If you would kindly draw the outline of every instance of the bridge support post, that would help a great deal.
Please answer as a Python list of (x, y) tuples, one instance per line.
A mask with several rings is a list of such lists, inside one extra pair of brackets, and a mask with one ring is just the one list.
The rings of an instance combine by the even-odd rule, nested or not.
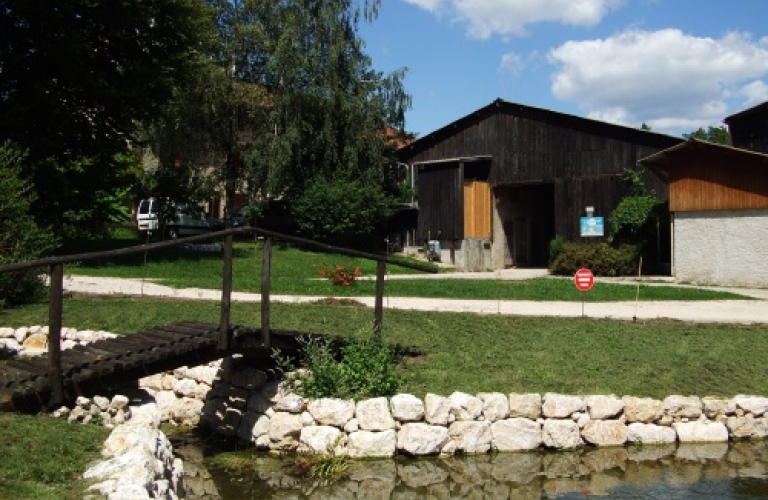
[(232, 285), (232, 267), (233, 245), (233, 234), (228, 234), (225, 240), (223, 260), (224, 260), (223, 269), (222, 298), (221, 296), (221, 312), (219, 330), (219, 336), (218, 349), (224, 351), (229, 350), (231, 341), (230, 328), (231, 297)]
[(270, 292), (271, 270), (271, 253), (273, 237), (265, 237), (262, 260), (261, 295), (261, 336), (263, 347), (266, 349), (270, 348), (271, 343), (270, 336)]
[(383, 306), (384, 284), (385, 273), (386, 267), (386, 263), (382, 261), (379, 261), (377, 267), (376, 295), (375, 298), (374, 336), (380, 336), (383, 320)]
[(48, 346), (48, 376), (51, 386), (51, 398), (49, 403), (51, 407), (60, 406), (64, 401), (64, 390), (61, 366), (61, 341), (63, 285), (63, 264), (53, 264), (50, 268), (49, 303), (49, 323)]

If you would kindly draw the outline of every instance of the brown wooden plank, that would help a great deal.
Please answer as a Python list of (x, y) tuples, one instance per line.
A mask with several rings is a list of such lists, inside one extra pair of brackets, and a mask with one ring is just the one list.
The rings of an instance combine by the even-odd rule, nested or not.
[(14, 359), (6, 362), (10, 367), (38, 376), (47, 376), (48, 372), (45, 360), (41, 362), (35, 362), (28, 359), (24, 360), (20, 359)]

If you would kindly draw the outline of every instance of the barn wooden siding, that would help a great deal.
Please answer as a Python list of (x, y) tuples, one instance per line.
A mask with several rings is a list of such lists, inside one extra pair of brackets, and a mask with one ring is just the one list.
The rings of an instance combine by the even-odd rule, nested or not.
[(463, 170), (456, 163), (437, 165), (421, 166), (418, 170), (418, 195), (419, 211), (417, 240), (438, 239), (444, 241), (464, 239), (463, 212)]
[(691, 142), (680, 149), (663, 154), (647, 160), (642, 163), (668, 178), (669, 190), (670, 211), (676, 212), (721, 210), (756, 209), (768, 208), (768, 155), (760, 154), (699, 142)]
[(768, 102), (759, 105), (726, 118), (724, 121), (728, 124), (733, 146), (739, 148), (768, 154)]
[[(607, 217), (626, 193), (622, 179), (624, 169), (635, 166), (638, 160), (679, 143), (681, 139), (503, 101), (495, 102), (399, 150), (401, 162), (414, 163), (452, 158), (487, 155), (491, 157), (490, 186), (554, 184), (556, 233), (571, 240), (579, 238), (579, 220), (586, 206), (595, 206), (595, 214)], [(456, 192), (446, 192), (440, 208), (431, 206), (431, 200), (422, 198), (422, 185), (434, 180), (419, 170), (419, 228), (434, 227), (437, 221), (442, 222), (457, 216), (455, 209), (447, 200), (459, 200), (461, 185), (451, 184)], [(648, 176), (650, 186), (662, 200), (667, 198), (667, 186), (655, 177)]]

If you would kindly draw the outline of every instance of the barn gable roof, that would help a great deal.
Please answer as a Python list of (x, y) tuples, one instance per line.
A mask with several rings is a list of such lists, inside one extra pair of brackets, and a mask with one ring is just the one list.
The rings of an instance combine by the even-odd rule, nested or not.
[(574, 115), (521, 104), (498, 98), (489, 104), (434, 131), (399, 149), (398, 154), (402, 159), (412, 157), (424, 151), (459, 132), (496, 114), (508, 114), (531, 120), (552, 124), (600, 136), (604, 136), (652, 146), (664, 147), (668, 145), (670, 138), (680, 140), (676, 137), (659, 133), (582, 117)]

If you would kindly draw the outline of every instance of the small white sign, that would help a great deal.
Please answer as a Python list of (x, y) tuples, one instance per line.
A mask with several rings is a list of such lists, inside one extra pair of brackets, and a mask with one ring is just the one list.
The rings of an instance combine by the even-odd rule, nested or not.
[(580, 233), (582, 237), (599, 237), (604, 236), (604, 224), (603, 217), (581, 217)]

